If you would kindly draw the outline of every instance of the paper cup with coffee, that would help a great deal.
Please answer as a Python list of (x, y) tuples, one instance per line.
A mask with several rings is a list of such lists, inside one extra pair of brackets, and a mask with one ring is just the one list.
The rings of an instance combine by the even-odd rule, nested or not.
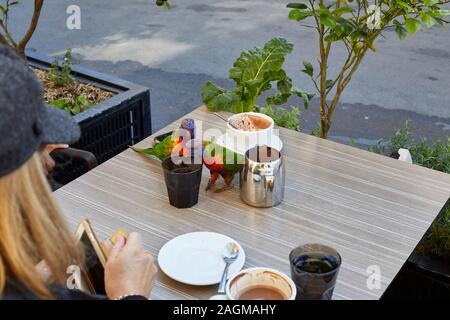
[(228, 281), (226, 289), (227, 298), (231, 300), (294, 300), (296, 296), (296, 287), (292, 280), (286, 275), (276, 270), (267, 268), (249, 268), (241, 271), (235, 275)]

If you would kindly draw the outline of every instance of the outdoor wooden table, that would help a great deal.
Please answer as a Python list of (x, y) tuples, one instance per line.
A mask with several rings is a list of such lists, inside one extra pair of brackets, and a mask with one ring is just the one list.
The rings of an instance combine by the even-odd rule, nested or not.
[[(159, 163), (129, 149), (57, 191), (55, 195), (73, 230), (82, 219), (88, 217), (100, 238), (106, 238), (119, 228), (129, 231), (139, 231), (143, 236), (145, 248), (156, 256), (166, 242), (181, 234), (197, 231), (212, 231), (230, 236), (242, 245), (247, 255), (245, 267), (267, 266), (290, 274), (288, 255), (291, 250), (301, 244), (315, 242), (332, 246), (340, 252), (343, 261), (334, 293), (333, 299), (379, 299), (402, 266), (450, 196), (450, 175), (413, 165), (355, 148), (285, 129), (280, 129), (286, 160), (286, 189), (284, 202), (275, 208), (261, 209), (251, 207), (241, 202), (237, 182), (234, 189), (221, 193), (205, 192), (209, 171), (204, 169), (198, 205), (188, 209), (177, 209), (169, 205), (162, 170)], [(155, 299), (207, 299), (216, 293), (217, 286), (198, 287), (181, 284), (160, 273), (151, 297)], [(202, 107), (185, 116), (202, 122), (203, 129), (215, 127), (225, 131), (225, 122)], [(371, 266), (378, 266), (381, 273), (381, 288), (367, 285)], [(148, 147), (156, 135), (179, 127), (180, 119), (138, 144), (139, 147)]]

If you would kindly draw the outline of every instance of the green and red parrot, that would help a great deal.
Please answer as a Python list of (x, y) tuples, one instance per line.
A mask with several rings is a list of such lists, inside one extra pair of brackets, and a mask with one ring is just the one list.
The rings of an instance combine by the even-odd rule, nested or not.
[(178, 138), (175, 138), (171, 135), (165, 138), (160, 142), (156, 144), (151, 148), (144, 148), (130, 147), (135, 151), (148, 155), (151, 155), (156, 157), (161, 160), (161, 161), (170, 156), (171, 156), (173, 149), (182, 143), (182, 139)]
[[(206, 190), (210, 190), (215, 184), (221, 176), (225, 182), (225, 186), (214, 191), (219, 192), (227, 190), (233, 187), (232, 183), (235, 175), (239, 173), (243, 168), (244, 158), (241, 154), (236, 153), (224, 147), (218, 145), (210, 141), (203, 141), (202, 146), (202, 156), (203, 164), (210, 170), (210, 178)], [(178, 130), (173, 134), (166, 137), (161, 141), (157, 143), (151, 148), (140, 148), (132, 147), (132, 149), (140, 153), (154, 156), (161, 160), (171, 156), (175, 148), (177, 154), (181, 157), (186, 157), (192, 154), (192, 144), (186, 143), (192, 138), (194, 138), (195, 130), (195, 122), (191, 119), (184, 119), (181, 124), (180, 128), (187, 130), (178, 134)]]
[(221, 192), (233, 188), (232, 183), (235, 175), (239, 173), (243, 169), (244, 159), (243, 155), (234, 152), (229, 149), (218, 145), (210, 141), (203, 141), (203, 163), (210, 171), (210, 178), (206, 189), (207, 191), (212, 188), (220, 177), (224, 178), (225, 187), (215, 190), (215, 192)]
[(151, 148), (144, 148), (130, 147), (135, 151), (148, 155), (151, 155), (156, 157), (162, 161), (163, 160), (171, 155), (174, 148), (178, 148), (180, 150), (177, 150), (179, 156), (185, 156), (188, 154), (188, 150), (184, 147), (187, 141), (194, 138), (195, 130), (195, 121), (192, 119), (184, 119), (181, 124), (180, 129), (183, 129), (187, 131), (179, 131), (175, 130), (174, 133), (166, 137), (161, 141), (157, 143)]

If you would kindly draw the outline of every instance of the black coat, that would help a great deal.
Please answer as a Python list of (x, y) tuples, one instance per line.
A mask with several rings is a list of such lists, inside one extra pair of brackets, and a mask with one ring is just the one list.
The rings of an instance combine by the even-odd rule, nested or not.
[[(97, 295), (91, 295), (83, 292), (79, 290), (74, 290), (66, 288), (62, 286), (56, 285), (50, 286), (50, 290), (56, 300), (108, 300), (107, 296)], [(41, 299), (32, 292), (32, 291), (22, 284), (17, 282), (13, 282), (9, 281), (6, 285), (5, 289), (1, 298), (4, 300), (39, 300)], [(133, 295), (125, 298), (122, 300), (148, 300), (142, 296)]]

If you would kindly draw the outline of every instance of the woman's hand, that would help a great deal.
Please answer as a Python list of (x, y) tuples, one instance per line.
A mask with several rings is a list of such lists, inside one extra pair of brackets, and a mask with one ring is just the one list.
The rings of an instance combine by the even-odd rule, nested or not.
[(152, 255), (144, 251), (140, 234), (136, 233), (131, 233), (126, 242), (123, 237), (118, 237), (115, 245), (111, 250), (106, 264), (105, 273), (105, 282), (106, 292), (109, 299), (116, 299), (122, 296), (131, 295), (140, 295), (149, 297), (157, 272), (157, 268)]
[(45, 260), (41, 260), (35, 267), (37, 272), (41, 277), (44, 282), (47, 282), (50, 278), (52, 274), (50, 267), (48, 265)]
[(57, 149), (64, 149), (69, 147), (69, 145), (65, 144), (48, 144), (50, 145), (45, 145), (41, 150), (41, 152), (40, 152), (43, 165), (47, 172), (47, 173), (52, 171), (53, 170), (55, 166), (55, 162), (51, 156), (50, 157), (50, 153)]

